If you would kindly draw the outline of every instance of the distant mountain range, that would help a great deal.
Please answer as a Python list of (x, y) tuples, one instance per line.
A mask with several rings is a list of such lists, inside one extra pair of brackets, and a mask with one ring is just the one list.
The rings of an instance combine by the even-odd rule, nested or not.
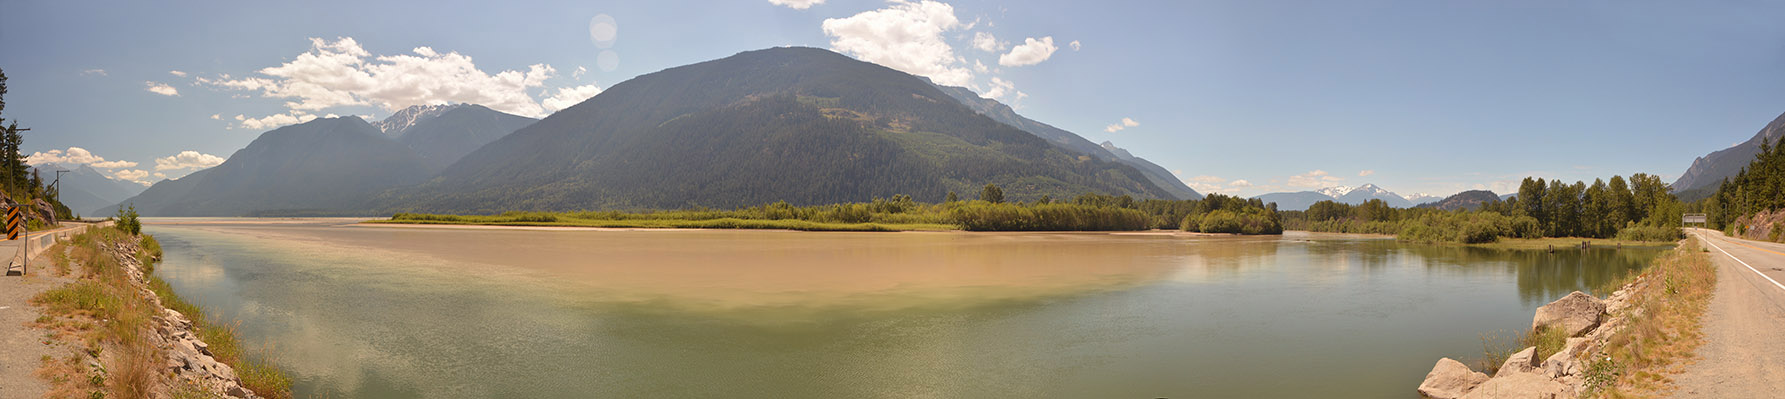
[(987, 182), (1003, 186), (1007, 199), (1067, 198), (1089, 192), (1150, 198), (1201, 198), (1161, 167), (1111, 145), (1095, 145), (1074, 134), (1016, 115), (1008, 106), (911, 75), (818, 48), (775, 48), (659, 71), (616, 84), (591, 99), (537, 121), (466, 104), (410, 107), (372, 124), (354, 117), (325, 118), (269, 131), (218, 166), (159, 183), (124, 201), (148, 216), (371, 215), (403, 211), (485, 213), (515, 210), (634, 209), (703, 206), (726, 208), (784, 200), (797, 204), (824, 204), (907, 194), (924, 201), (940, 201), (951, 191), (971, 200)]
[(1777, 144), (1778, 140), (1785, 135), (1785, 114), (1782, 114), (1765, 126), (1750, 139), (1734, 146), (1695, 159), (1686, 171), (1671, 186), (1671, 190), (1676, 193), (1706, 188), (1713, 190), (1727, 177), (1732, 177), (1751, 163), (1759, 152), (1761, 143), (1765, 142)]
[[(1265, 194), (1253, 197), (1267, 203), (1277, 203), (1280, 210), (1305, 210), (1313, 204), (1322, 201), (1332, 201), (1349, 204), (1360, 204), (1373, 199), (1380, 199), (1392, 207), (1403, 208), (1413, 207), (1415, 202), (1407, 197), (1394, 193), (1373, 184), (1366, 184), (1351, 188), (1339, 187), (1331, 187), (1313, 191), (1274, 193)], [(1427, 199), (1436, 197), (1420, 194), (1414, 198)]]
[(1470, 190), (1447, 197), (1437, 201), (1422, 203), (1416, 207), (1423, 208), (1434, 208), (1442, 210), (1473, 210), (1479, 208), (1482, 204), (1497, 201), (1502, 201), (1504, 197), (1498, 195), (1491, 191), (1485, 190)]
[(107, 216), (111, 214), (96, 214), (87, 212), (117, 203), (144, 191), (146, 187), (138, 183), (109, 177), (87, 165), (67, 165), (52, 163), (32, 165), (34, 169), (39, 170), (46, 183), (56, 178), (55, 170), (69, 171), (61, 175), (59, 186), (59, 200), (71, 210), (84, 216)]

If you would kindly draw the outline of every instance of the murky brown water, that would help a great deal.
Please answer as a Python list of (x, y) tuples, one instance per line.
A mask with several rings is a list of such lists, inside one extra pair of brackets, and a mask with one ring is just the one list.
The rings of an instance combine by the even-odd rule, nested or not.
[(552, 231), (341, 227), (339, 221), (154, 224), (145, 229), (162, 240), (168, 259), (157, 271), (185, 297), (241, 324), (247, 341), (272, 343), (267, 353), (299, 379), (299, 396), (433, 397), (1408, 397), (1437, 356), (1470, 357), (1480, 353), (1479, 332), (1528, 327), (1531, 309), (1572, 290), (1589, 288), (1645, 263), (1657, 250), (1529, 252), (1404, 245), (1378, 239), (1292, 234), (1281, 237), (1186, 237), (1159, 235), (1000, 233), (815, 233), (764, 231)]

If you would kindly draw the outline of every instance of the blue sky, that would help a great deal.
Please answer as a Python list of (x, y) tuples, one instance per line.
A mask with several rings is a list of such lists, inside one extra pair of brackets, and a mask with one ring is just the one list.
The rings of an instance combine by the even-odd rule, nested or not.
[[(1785, 108), (1785, 25), (1768, 20), (1785, 14), (1785, 2), (1510, 1), (1482, 2), (1374, 1), (997, 2), (947, 1), (754, 0), (690, 2), (361, 2), (357, 1), (124, 3), (0, 1), (0, 65), (11, 79), (5, 116), (31, 128), (24, 151), (49, 159), (93, 164), (116, 176), (149, 182), (215, 164), (273, 126), (331, 114), (381, 117), (414, 102), (475, 101), (516, 113), (541, 115), (636, 75), (755, 49), (788, 45), (820, 47), (972, 88), (1016, 106), (1020, 113), (1099, 141), (1110, 140), (1177, 173), (1200, 190), (1247, 195), (1374, 183), (1397, 192), (1446, 194), (1473, 188), (1504, 190), (1526, 175), (1572, 180), (1644, 172), (1675, 179), (1695, 157), (1746, 139)], [(600, 14), (612, 18), (612, 41), (597, 41), (590, 29)]]

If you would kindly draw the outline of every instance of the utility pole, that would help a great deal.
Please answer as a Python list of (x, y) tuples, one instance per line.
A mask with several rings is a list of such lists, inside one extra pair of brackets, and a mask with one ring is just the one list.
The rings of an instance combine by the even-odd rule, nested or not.
[[(55, 177), (51, 185), (51, 193), (55, 203), (60, 204), (59, 197), (60, 190), (59, 181), (60, 176), (64, 173), (68, 173), (71, 171), (65, 170), (55, 170)], [(52, 209), (52, 217), (56, 217), (55, 216)], [(71, 218), (74, 215), (70, 215)]]

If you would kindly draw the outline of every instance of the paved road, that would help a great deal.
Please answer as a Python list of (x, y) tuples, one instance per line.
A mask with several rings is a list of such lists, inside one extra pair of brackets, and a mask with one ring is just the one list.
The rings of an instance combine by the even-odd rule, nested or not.
[(1713, 230), (1688, 229), (1706, 243), (1718, 272), (1718, 284), (1705, 319), (1706, 342), (1698, 351), (1700, 360), (1686, 367), (1684, 373), (1675, 379), (1680, 388), (1673, 396), (1681, 398), (1785, 398), (1785, 244), (1769, 243), (1730, 238)]

